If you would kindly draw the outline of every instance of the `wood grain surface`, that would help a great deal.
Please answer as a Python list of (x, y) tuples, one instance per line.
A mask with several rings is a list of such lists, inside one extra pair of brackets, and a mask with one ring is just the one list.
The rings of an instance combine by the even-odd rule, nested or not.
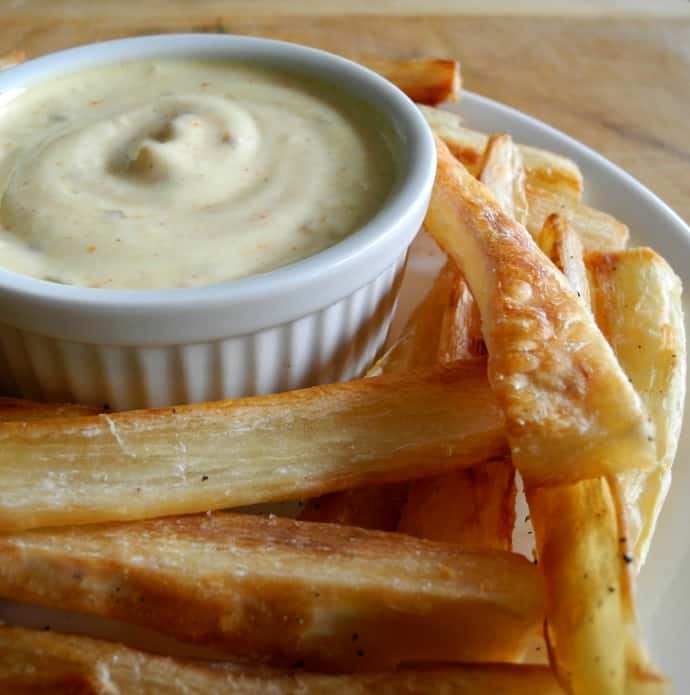
[(63, 0), (59, 2), (0, 0), (0, 53), (23, 47), (31, 57), (67, 47), (109, 38), (179, 31), (229, 32), (280, 38), (316, 46), (352, 57), (411, 58), (425, 56), (459, 58), (466, 88), (499, 100), (546, 121), (597, 150), (633, 174), (675, 209), (686, 221), (690, 221), (690, 3), (673, 0), (666, 2), (532, 2), (521, 4), (520, 16), (501, 15), (509, 5), (497, 0), (484, 5), (484, 16), (478, 2), (347, 2), (341, 1), (284, 3), (279, 0), (260, 0), (254, 3), (211, 0), (196, 2), (130, 2)]

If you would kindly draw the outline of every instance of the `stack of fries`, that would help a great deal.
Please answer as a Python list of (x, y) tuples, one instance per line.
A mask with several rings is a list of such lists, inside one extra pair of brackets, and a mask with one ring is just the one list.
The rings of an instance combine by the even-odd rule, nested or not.
[[(664, 260), (648, 248), (627, 249), (627, 226), (582, 202), (583, 179), (575, 163), (546, 151), (516, 145), (506, 133), (489, 136), (465, 128), (455, 114), (422, 105), (436, 136), (440, 162), (425, 228), (448, 258), (403, 331), (365, 379), (281, 394), (147, 411), (104, 413), (82, 406), (56, 406), (3, 399), (0, 410), (0, 598), (125, 621), (214, 651), (215, 662), (185, 661), (93, 639), (7, 626), (0, 627), (0, 692), (311, 693), (663, 693), (668, 686), (646, 657), (635, 615), (633, 580), (645, 557), (668, 486), (683, 414), (685, 351), (680, 282)], [(451, 61), (378, 62), (371, 66), (429, 105), (459, 96), (459, 67)], [(521, 478), (537, 543), (533, 560), (513, 551), (517, 482)], [(299, 520), (213, 510), (310, 497)], [(525, 663), (528, 649), (541, 641), (549, 663)]]

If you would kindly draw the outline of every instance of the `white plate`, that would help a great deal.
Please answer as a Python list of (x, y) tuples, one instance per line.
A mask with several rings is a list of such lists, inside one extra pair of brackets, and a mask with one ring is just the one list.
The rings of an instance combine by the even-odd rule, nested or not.
[[(460, 112), (468, 126), (487, 132), (508, 132), (519, 142), (549, 149), (572, 158), (581, 168), (585, 181), (585, 201), (608, 212), (630, 225), (634, 244), (650, 245), (668, 259), (686, 286), (690, 288), (690, 231), (680, 218), (653, 194), (625, 172), (583, 145), (541, 122), (503, 105), (472, 93), (465, 93), (460, 105), (448, 107)], [(687, 657), (687, 645), (690, 638), (690, 497), (690, 466), (687, 460), (690, 449), (690, 435), (686, 421), (674, 471), (673, 484), (661, 516), (651, 552), (642, 572), (639, 593), (641, 616), (650, 647), (656, 662), (673, 681), (676, 692), (682, 692), (690, 686), (690, 661)], [(24, 607), (0, 600), (0, 619), (37, 626), (50, 624), (55, 629), (81, 631), (99, 636), (122, 639), (134, 645), (190, 656), (206, 651), (180, 646), (144, 630), (91, 618), (78, 617), (55, 611)], [(413, 246), (393, 330), (400, 327), (433, 277), (433, 271), (440, 266), (440, 258), (428, 244), (417, 243)], [(611, 634), (611, 639), (623, 638)], [(686, 332), (688, 312), (686, 305)]]

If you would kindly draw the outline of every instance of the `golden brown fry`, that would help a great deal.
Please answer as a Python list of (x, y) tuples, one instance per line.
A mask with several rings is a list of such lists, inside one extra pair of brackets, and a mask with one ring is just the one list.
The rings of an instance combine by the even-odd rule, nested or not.
[(362, 63), (393, 83), (414, 101), (419, 103), (433, 105), (448, 101), (457, 101), (460, 96), (461, 88), (460, 63), (452, 60), (421, 59), (403, 61), (381, 60), (367, 60)]
[(544, 618), (540, 573), (523, 556), (496, 551), (460, 551), (455, 547), (388, 533), (254, 515), (221, 513), (97, 526), (67, 527), (0, 536), (0, 597), (113, 618), (155, 629), (185, 642), (202, 644), (234, 655), (283, 666), (300, 661), (307, 669), (344, 671), (359, 670), (387, 670), (407, 661), (512, 661), (520, 654), (525, 640)]
[(486, 382), (485, 361), (481, 360), (400, 375), (392, 375), (272, 395), (182, 407), (0, 425), (0, 530), (144, 518), (303, 497), (370, 484), (400, 481), (470, 465), (506, 453), (503, 419)]
[(0, 422), (12, 422), (29, 421), (52, 418), (71, 417), (94, 415), (100, 412), (98, 408), (73, 404), (58, 404), (42, 403), (14, 398), (0, 397)]
[(392, 483), (384, 485), (377, 485), (332, 493), (309, 500), (300, 516), (300, 520), (337, 524), (375, 530), (392, 531), (397, 529), (402, 507), (406, 500), (409, 483), (405, 481), (400, 483)]
[(27, 58), (26, 52), (20, 49), (16, 49), (7, 53), (0, 55), (0, 70), (2, 70), (10, 68), (25, 61)]
[(477, 304), (461, 274), (456, 271), (452, 293), (442, 319), (438, 350), (438, 363), (449, 363), (459, 360), (468, 359), (486, 354), (486, 350), (481, 333), (481, 321)]
[(285, 671), (227, 663), (192, 662), (157, 656), (115, 644), (82, 636), (64, 635), (15, 627), (0, 627), (0, 691), (14, 695), (68, 695), (113, 692), (144, 695), (267, 695), (329, 695), (342, 692), (351, 695), (440, 695), (451, 692), (467, 695), (484, 695), (491, 693), (506, 695), (557, 695), (563, 693), (549, 669), (543, 667), (493, 664), (439, 665), (414, 669), (408, 668), (389, 673), (334, 675), (315, 674), (299, 670)]
[(528, 207), (526, 192), (526, 177), (521, 154), (508, 134), (490, 135), (479, 169), (478, 179), (488, 187), (505, 213), (523, 225), (526, 223)]
[(452, 300), (458, 275), (455, 262), (449, 260), (438, 274), (426, 295), (420, 304), (414, 311), (402, 331), (400, 336), (368, 372), (366, 376), (379, 376), (385, 373), (399, 372), (424, 366), (438, 365), (439, 342), (442, 332), (441, 328), (444, 315), (449, 304)]
[(546, 218), (537, 242), (544, 253), (565, 276), (571, 287), (581, 299), (585, 306), (590, 307), (591, 303), (589, 283), (583, 255), (583, 246), (578, 236), (564, 217), (554, 213)]
[(622, 366), (645, 404), (654, 423), (657, 465), (647, 473), (627, 473), (619, 477), (629, 515), (631, 540), (637, 560), (641, 565), (646, 556), (657, 519), (670, 485), (671, 471), (680, 435), (685, 397), (686, 346), (680, 280), (663, 258), (650, 249), (637, 248), (608, 254), (592, 253), (587, 258), (593, 297), (593, 309), (600, 328), (611, 344)]
[(403, 508), (398, 530), (403, 533), (422, 538), (459, 544), (464, 548), (490, 548), (510, 551), (515, 517), (515, 471), (509, 458), (476, 465), (470, 468), (445, 475), (418, 481), (411, 484), (406, 504)]
[[(579, 201), (582, 195), (583, 185), (582, 175), (577, 165), (571, 160), (551, 152), (523, 145), (517, 145), (523, 157), (528, 184), (554, 192), (571, 201)], [(487, 146), (488, 138), (486, 134), (463, 127), (460, 115), (442, 109), (419, 106), (433, 130), (446, 144), (455, 157), (466, 166), (474, 176), (479, 174), (483, 154)]]
[(548, 262), (523, 227), (505, 215), (484, 185), (472, 177), (439, 139), (437, 176), (426, 221), (427, 229), (460, 267), (479, 306), (484, 337), (489, 355), (489, 381), (506, 418), (506, 428), (514, 463), (529, 484), (554, 483), (649, 467), (654, 464), (653, 430), (639, 398), (588, 310), (582, 305), (561, 273)]
[(526, 226), (531, 235), (537, 239), (548, 216), (555, 213), (564, 218), (578, 235), (585, 250), (612, 251), (621, 250), (626, 247), (629, 237), (629, 231), (627, 226), (610, 215), (573, 200), (564, 195), (532, 185), (528, 182), (526, 189), (528, 204), (528, 214)]
[[(627, 550), (633, 531), (617, 511), (609, 483), (603, 478), (544, 491), (528, 492), (531, 516), (537, 532), (537, 543), (548, 588), (547, 630), (553, 664), (572, 693), (629, 693), (664, 687), (659, 678), (640, 678), (639, 674), (649, 668), (636, 636), (637, 626), (633, 608), (629, 568), (621, 566), (633, 562)], [(539, 239), (542, 249), (565, 275), (586, 305), (590, 305), (589, 285), (580, 241), (562, 218), (554, 214), (547, 217)], [(633, 314), (631, 324), (637, 325), (636, 310), (640, 297), (625, 296), (613, 316), (602, 316), (599, 321), (600, 328), (609, 321), (619, 325), (623, 313)], [(599, 299), (608, 309), (618, 304), (621, 292), (607, 286)], [(621, 474), (619, 479), (637, 482), (641, 476), (654, 476), (654, 470), (645, 475), (637, 472)], [(611, 645), (609, 641), (612, 634), (628, 636)], [(595, 254), (601, 268), (608, 265), (601, 254)], [(665, 301), (664, 292), (652, 283), (653, 289)], [(638, 282), (642, 278), (635, 273), (638, 266), (630, 264)], [(626, 256), (629, 252), (620, 252), (614, 256)], [(641, 348), (639, 333), (636, 347)], [(646, 356), (654, 363), (654, 354)]]
[(651, 688), (650, 692), (665, 692), (664, 680), (651, 671), (640, 643), (633, 601), (630, 566), (634, 559), (628, 553), (625, 523), (615, 481), (600, 478), (569, 485), (527, 490), (531, 519), (535, 529), (539, 562), (546, 584), (547, 635), (552, 663), (567, 690), (575, 695), (603, 694), (623, 695), (644, 687)]

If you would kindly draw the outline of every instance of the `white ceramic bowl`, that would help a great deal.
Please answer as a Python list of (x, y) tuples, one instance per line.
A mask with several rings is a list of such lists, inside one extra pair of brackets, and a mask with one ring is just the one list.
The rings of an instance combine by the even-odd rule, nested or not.
[(372, 105), (389, 119), (398, 142), (401, 164), (399, 181), (379, 212), (359, 230), (337, 244), (311, 257), (268, 273), (205, 287), (164, 290), (104, 290), (61, 285), (23, 276), (0, 268), (0, 394), (18, 394), (32, 399), (107, 404), (116, 409), (157, 406), (273, 392), (356, 377), (370, 364), (386, 338), (394, 308), (407, 249), (423, 221), (435, 173), (435, 150), (431, 132), (413, 103), (396, 87), (364, 67), (325, 52), (289, 43), (239, 36), (169, 35), (111, 41), (64, 51), (22, 64), (0, 74), (0, 94), (4, 100), (53, 76), (111, 62), (162, 57), (222, 57), (248, 59), (295, 69), (341, 85), (344, 90)]

